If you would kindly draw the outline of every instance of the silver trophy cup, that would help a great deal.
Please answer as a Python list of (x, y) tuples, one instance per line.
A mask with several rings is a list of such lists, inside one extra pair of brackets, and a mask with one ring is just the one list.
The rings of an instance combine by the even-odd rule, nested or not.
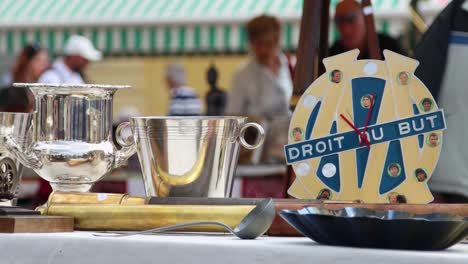
[(33, 113), (18, 113), (0, 112), (0, 201), (3, 204), (7, 204), (12, 205), (13, 198), (16, 196), (19, 186), (21, 178), (23, 166), (21, 164), (7, 149), (3, 141), (8, 137), (12, 138), (17, 142), (18, 146), (23, 147), (28, 145), (30, 141), (32, 123), (34, 115)]
[[(135, 117), (130, 119), (131, 124), (127, 125), (132, 129), (143, 174), (146, 192), (147, 196), (172, 197), (230, 197), (232, 191), (233, 179), (238, 159), (240, 144), (249, 149), (255, 149), (262, 144), (264, 139), (264, 132), (261, 126), (255, 123), (246, 123), (247, 117)], [(257, 142), (252, 146), (244, 140), (244, 133), (249, 126), (258, 130)], [(122, 142), (123, 145), (129, 142)]]
[(24, 147), (12, 137), (6, 135), (5, 144), (6, 148), (24, 165), (31, 168), (40, 176), (49, 182), (54, 190), (61, 191), (73, 191), (84, 192), (89, 190), (94, 182), (98, 180), (113, 169), (118, 167), (125, 163), (127, 159), (135, 153), (136, 145), (125, 145), (119, 150), (113, 145), (112, 134), (112, 113), (113, 95), (118, 90), (130, 86), (99, 85), (78, 85), (28, 84), (16, 83), (15, 87), (29, 87), (35, 96), (37, 113), (34, 123), (34, 128), (31, 145)]

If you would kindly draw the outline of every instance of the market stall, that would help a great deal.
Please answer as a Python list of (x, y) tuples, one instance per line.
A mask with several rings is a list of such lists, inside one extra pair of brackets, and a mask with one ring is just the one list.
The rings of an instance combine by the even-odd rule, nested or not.
[[(358, 47), (327, 58), (330, 1), (277, 1), (217, 1), (161, 1), (154, 5), (150, 2), (106, 1), (74, 2), (72, 10), (46, 1), (39, 4), (14, 3), (3, 9), (11, 20), (10, 28), (16, 28), (15, 19), (24, 9), (29, 10), (31, 24), (47, 11), (60, 17), (99, 12), (99, 23), (115, 22), (101, 36), (100, 29), (88, 32), (96, 45), (103, 45), (109, 55), (130, 47), (134, 51), (149, 41), (151, 54), (179, 52), (187, 42), (198, 52), (216, 47), (217, 26), (224, 37), (223, 48), (230, 47), (231, 31), (225, 24), (203, 28), (183, 26), (171, 21), (163, 29), (137, 28), (148, 11), (159, 10), (160, 23), (168, 13), (182, 21), (181, 10), (207, 17), (208, 11), (218, 14), (226, 10), (242, 10), (243, 4), (250, 2), (248, 10), (294, 7), (302, 9), (297, 61), (288, 132), (277, 136), (286, 142), (280, 154), (285, 164), (237, 165), (243, 150), (253, 150), (251, 161), (269, 138), (263, 124), (242, 116), (176, 116), (132, 115), (117, 126), (114, 133), (112, 125), (114, 99), (130, 89), (131, 85), (59, 83), (14, 83), (13, 88), (29, 88), (35, 99), (35, 113), (0, 112), (0, 199), (6, 206), (0, 207), (0, 234), (0, 245), (5, 252), (3, 260), (8, 262), (91, 263), (165, 262), (186, 263), (295, 263), (307, 261), (338, 263), (466, 263), (468, 259), (468, 204), (430, 203), (435, 200), (428, 185), (441, 155), (447, 129), (446, 116), (429, 90), (415, 72), (420, 62), (390, 50), (380, 50), (374, 22), (374, 10), (370, 0), (360, 2), (346, 1), (354, 10), (352, 16), (341, 14), (349, 21), (360, 18), (363, 23), (367, 58), (360, 58)], [(138, 155), (145, 194), (90, 192), (96, 183), (126, 164), (134, 154)], [(14, 205), (21, 180), (23, 166), (30, 168), (53, 187), (46, 203), (31, 211)], [(266, 173), (281, 175), (282, 187), (262, 186), (267, 197), (247, 198), (232, 197), (236, 176), (255, 178)], [(120, 7), (132, 14), (140, 14), (131, 33), (113, 18)], [(14, 29), (6, 33), (7, 51), (13, 51), (16, 44)], [(53, 51), (58, 37), (49, 31), (47, 45)], [(291, 28), (283, 37), (288, 48), (293, 46)], [(20, 30), (19, 37), (26, 41), (30, 32)], [(129, 46), (128, 34), (138, 41)], [(40, 33), (31, 33), (39, 40), (43, 39)], [(249, 131), (256, 132), (250, 141)]]

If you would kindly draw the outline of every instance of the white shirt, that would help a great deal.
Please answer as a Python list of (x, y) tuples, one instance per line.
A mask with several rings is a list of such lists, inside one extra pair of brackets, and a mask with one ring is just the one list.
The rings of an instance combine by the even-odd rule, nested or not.
[(171, 99), (169, 109), (169, 115), (181, 116), (185, 116), (202, 115), (202, 105), (200, 100), (197, 95), (191, 87), (185, 86), (175, 88), (171, 89)]
[(63, 84), (84, 84), (84, 81), (81, 76), (77, 73), (69, 69), (65, 64), (62, 59), (57, 59), (54, 63), (51, 69), (48, 70), (41, 75), (38, 81), (40, 83)]
[(252, 55), (237, 71), (233, 77), (231, 91), (228, 100), (227, 113), (234, 114), (240, 114), (259, 117), (268, 120), (284, 117), (290, 114), (289, 108), (293, 87), (287, 59), (285, 55), (281, 53), (278, 56), (280, 63), (280, 68), (277, 76), (264, 66), (258, 63)]

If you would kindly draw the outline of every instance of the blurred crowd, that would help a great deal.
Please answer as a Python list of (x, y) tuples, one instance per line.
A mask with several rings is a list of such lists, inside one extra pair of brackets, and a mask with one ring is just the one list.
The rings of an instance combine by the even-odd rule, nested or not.
[[(175, 63), (168, 65), (164, 73), (167, 86), (170, 91), (168, 115), (184, 116), (191, 115), (246, 115), (260, 122), (270, 131), (268, 139), (271, 145), (283, 146), (287, 140), (287, 126), (291, 112), (289, 107), (293, 89), (293, 62), (280, 49), (281, 24), (276, 17), (262, 15), (248, 21), (246, 28), (250, 51), (246, 60), (233, 75), (229, 95), (217, 85), (218, 70), (214, 65), (206, 72), (210, 90), (204, 103), (187, 82), (187, 72), (181, 64)], [(81, 84), (88, 82), (83, 72), (87, 65), (102, 58), (101, 52), (95, 48), (89, 39), (78, 35), (72, 35), (64, 45), (63, 54), (50, 65), (47, 51), (36, 44), (27, 44), (17, 58), (9, 73), (2, 78), (0, 93), (0, 111), (32, 112), (34, 108), (34, 101), (30, 91), (26, 89), (11, 87), (14, 82), (29, 82)], [(468, 113), (463, 89), (451, 86), (456, 85), (463, 87), (468, 83), (467, 75), (457, 70), (461, 75), (451, 76), (452, 83), (445, 81), (444, 76), (450, 55), (451, 32), (458, 31), (468, 34), (468, 13), (463, 0), (453, 0), (431, 26), (414, 52), (415, 56), (424, 66), (416, 74), (429, 88), (439, 102), (439, 107), (447, 109), (447, 114), (456, 113), (463, 115)], [(431, 187), (442, 201), (468, 202), (468, 164), (459, 158), (468, 156), (467, 150), (456, 147), (457, 142), (464, 142), (463, 136), (466, 129), (464, 122), (453, 122), (447, 116), (450, 136), (445, 138), (445, 144), (439, 167), (446, 169), (445, 174), (437, 170)], [(333, 20), (339, 32), (340, 38), (330, 46), (329, 55), (334, 55), (356, 48), (360, 50), (359, 59), (369, 59), (364, 18), (360, 4), (353, 0), (342, 0), (337, 6)], [(384, 34), (378, 33), (378, 39), (381, 50), (388, 49), (405, 55), (409, 52), (404, 50), (396, 39)], [(282, 159), (282, 148), (277, 155), (272, 149), (270, 157)], [(460, 99), (464, 100), (459, 105), (452, 102)], [(457, 157), (458, 164), (453, 164), (453, 157)], [(466, 61), (460, 68), (466, 68)], [(447, 174), (449, 170), (454, 176)]]

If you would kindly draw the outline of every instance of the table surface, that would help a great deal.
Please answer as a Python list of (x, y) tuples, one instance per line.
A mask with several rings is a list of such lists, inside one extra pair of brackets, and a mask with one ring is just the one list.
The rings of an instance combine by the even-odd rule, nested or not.
[(237, 166), (236, 171), (236, 177), (247, 177), (270, 176), (275, 176), (281, 174), (283, 174), (287, 172), (287, 166), (284, 164), (268, 164), (246, 165), (241, 165), (241, 164)]
[(280, 263), (284, 264), (291, 263), (392, 263), (418, 263), (425, 264), (468, 263), (468, 244), (458, 244), (444, 251), (411, 251), (368, 249), (326, 246), (318, 244), (308, 238), (286, 237), (264, 237), (254, 240), (241, 240), (226, 234), (182, 234), (144, 235), (116, 238), (94, 237), (91, 232), (76, 232), (72, 233), (36, 234), (0, 234), (0, 247), (3, 253), (0, 259), (0, 263), (115, 263), (199, 263), (203, 264), (216, 263)]

